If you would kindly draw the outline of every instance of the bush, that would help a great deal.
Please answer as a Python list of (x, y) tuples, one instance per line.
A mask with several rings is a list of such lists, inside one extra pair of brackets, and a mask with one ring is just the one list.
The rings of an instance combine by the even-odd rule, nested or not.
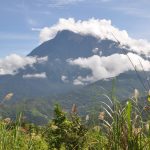
[(86, 135), (87, 131), (86, 127), (82, 124), (80, 119), (77, 115), (76, 113), (72, 113), (69, 118), (64, 111), (62, 111), (61, 107), (57, 105), (56, 104), (54, 111), (54, 118), (47, 127), (45, 132), (46, 134), (45, 138), (46, 140), (49, 144), (49, 148), (51, 149), (55, 148), (58, 149), (58, 150), (63, 148), (67, 150), (76, 150), (83, 149), (84, 145), (84, 144), (86, 141)]

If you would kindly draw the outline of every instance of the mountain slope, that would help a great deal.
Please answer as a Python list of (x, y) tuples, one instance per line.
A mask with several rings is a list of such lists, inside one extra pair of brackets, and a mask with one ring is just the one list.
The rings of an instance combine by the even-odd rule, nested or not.
[[(20, 69), (16, 75), (0, 76), (0, 82), (2, 86), (2, 96), (11, 91), (15, 94), (15, 99), (19, 99), (22, 97), (29, 97), (27, 98), (33, 97), (46, 96), (65, 93), (80, 87), (73, 84), (73, 80), (74, 80), (79, 76), (86, 76), (91, 73), (91, 69), (82, 69), (77, 66), (72, 66), (66, 61), (69, 59), (74, 59), (80, 57), (89, 57), (95, 54), (99, 55), (100, 52), (104, 56), (108, 56), (115, 53), (122, 53), (121, 49), (117, 45), (114, 41), (107, 40), (101, 40), (94, 37), (90, 35), (88, 36), (84, 36), (70, 31), (64, 30), (65, 31), (58, 32), (55, 38), (51, 40), (45, 42), (33, 50), (28, 56), (31, 57), (48, 57), (48, 61), (43, 64), (35, 64), (32, 66), (27, 66), (23, 69)], [(25, 75), (39, 74), (44, 72), (46, 74), (46, 78), (33, 78), (35, 77), (28, 78), (24, 78)]]
[[(14, 116), (16, 110), (25, 112), (25, 114), (34, 120), (44, 120), (41, 122), (46, 122), (49, 116), (51, 116), (53, 105), (57, 102), (62, 104), (68, 111), (73, 103), (76, 103), (79, 107), (79, 112), (86, 113), (90, 107), (100, 105), (99, 101), (107, 101), (106, 97), (103, 96), (104, 93), (111, 97), (112, 87), (113, 86), (112, 81), (113, 78), (102, 79), (100, 80), (98, 79), (92, 82), (86, 82), (86, 84), (75, 84), (75, 80), (79, 78), (88, 79), (93, 73), (89, 66), (83, 67), (76, 65), (71, 65), (68, 60), (75, 60), (79, 58), (86, 60), (86, 58), (91, 58), (93, 55), (99, 57), (101, 56), (104, 61), (108, 57), (117, 54), (124, 54), (119, 56), (124, 58), (125, 57), (124, 51), (131, 52), (127, 47), (123, 50), (116, 42), (107, 39), (103, 40), (96, 38), (91, 35), (81, 35), (67, 30), (63, 30), (65, 31), (58, 32), (55, 38), (52, 39), (43, 43), (32, 51), (27, 57), (46, 58), (47, 56), (47, 60), (43, 63), (36, 63), (32, 65), (33, 66), (28, 65), (22, 69), (20, 68), (15, 75), (0, 75), (1, 100), (8, 92), (13, 92), (14, 96), (12, 100), (5, 106), (1, 113), (5, 116)], [(137, 88), (143, 91), (145, 90), (139, 80), (135, 71), (130, 71), (130, 68), (126, 71), (117, 76), (115, 85), (116, 93), (120, 98), (122, 100), (126, 99), (127, 97), (131, 95), (135, 88)], [(106, 65), (106, 70), (111, 74), (112, 69), (116, 67), (113, 63), (113, 59), (110, 59), (109, 62), (105, 61), (100, 65)], [(141, 71), (140, 74), (142, 80), (147, 84), (145, 73)], [(99, 64), (92, 62), (92, 67), (94, 66), (97, 70)], [(103, 74), (103, 71), (97, 73)], [(116, 61), (117, 65), (120, 63)]]

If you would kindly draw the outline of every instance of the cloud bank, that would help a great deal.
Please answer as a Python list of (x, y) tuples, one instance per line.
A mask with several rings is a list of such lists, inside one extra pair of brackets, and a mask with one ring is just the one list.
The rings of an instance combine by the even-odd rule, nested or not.
[(13, 75), (16, 74), (18, 69), (22, 69), (26, 67), (24, 66), (28, 66), (27, 65), (32, 67), (34, 65), (32, 64), (38, 63), (42, 63), (46, 61), (47, 61), (47, 57), (38, 58), (36, 57), (31, 57), (21, 56), (16, 54), (12, 54), (8, 56), (7, 55), (4, 59), (0, 59), (0, 75), (4, 75), (9, 74)]
[[(114, 54), (106, 57), (104, 56), (94, 55), (90, 57), (86, 58), (79, 58), (72, 60), (71, 59), (67, 60), (70, 65), (76, 65), (82, 68), (90, 69), (92, 72), (92, 74), (85, 77), (79, 76), (75, 79), (73, 83), (76, 85), (90, 83), (101, 79), (110, 78), (119, 75), (119, 74), (130, 70), (134, 70), (134, 68), (129, 60), (129, 59), (130, 58), (133, 63), (138, 70), (141, 71), (144, 69), (141, 67), (143, 66), (145, 70), (146, 71), (150, 71), (150, 62), (147, 60), (145, 60), (137, 54), (129, 53), (126, 55), (122, 54)], [(128, 58), (127, 55), (130, 57)], [(141, 65), (142, 63), (142, 66)]]
[(82, 21), (80, 20), (76, 21), (72, 18), (66, 19), (61, 18), (56, 24), (50, 27), (43, 27), (45, 28), (41, 29), (40, 36), (40, 41), (43, 42), (54, 38), (56, 35), (58, 31), (67, 30), (74, 31), (72, 32), (78, 33), (82, 35), (91, 35), (97, 38), (102, 39), (109, 39), (115, 41), (116, 41), (112, 33), (116, 36), (117, 39), (119, 39), (121, 45), (125, 45), (130, 47), (133, 51), (139, 54), (149, 55), (150, 53), (150, 42), (146, 41), (148, 40), (138, 39), (139, 40), (131, 38), (125, 30), (120, 30), (112, 25), (111, 20), (107, 20), (103, 19), (103, 20), (93, 18), (86, 21)]

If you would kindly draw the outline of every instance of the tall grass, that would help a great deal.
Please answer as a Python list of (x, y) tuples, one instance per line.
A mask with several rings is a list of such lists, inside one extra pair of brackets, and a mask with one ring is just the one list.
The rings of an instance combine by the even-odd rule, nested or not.
[[(126, 103), (122, 104), (114, 97), (113, 96), (114, 100), (108, 97), (109, 102), (111, 102), (111, 106), (106, 103), (107, 102), (102, 102), (103, 106), (103, 112), (100, 112), (100, 117), (99, 115), (100, 122), (99, 126), (96, 127), (98, 130), (91, 133), (91, 134), (93, 138), (93, 142), (92, 140), (93, 146), (91, 147), (97, 147), (97, 149), (112, 150), (150, 150), (150, 127), (149, 129), (150, 122), (148, 118), (147, 119), (143, 119), (143, 112), (145, 111), (149, 111), (149, 106), (144, 107), (140, 109), (138, 102), (137, 97), (133, 97), (133, 98), (127, 100)], [(99, 134), (96, 133), (99, 132)]]
[(21, 116), (20, 114), (16, 122), (12, 122), (9, 117), (5, 119), (0, 121), (0, 150), (47, 150), (48, 148), (45, 141), (44, 140), (40, 135), (35, 135), (34, 133), (26, 131), (28, 130), (24, 128), (23, 128), (21, 124)]
[(49, 150), (47, 149), (56, 150), (73, 150), (71, 149), (80, 150), (150, 150), (150, 119), (143, 119), (143, 111), (149, 111), (149, 106), (141, 108), (138, 103), (138, 97), (133, 97), (132, 99), (128, 99), (125, 103), (121, 104), (113, 94), (111, 99), (107, 96), (109, 104), (105, 102), (102, 102), (102, 110), (97, 117), (97, 120), (99, 120), (99, 124), (93, 125), (88, 126), (87, 121), (90, 122), (90, 114), (87, 120), (83, 121), (77, 114), (77, 109), (75, 106), (72, 108), (72, 112), (71, 117), (61, 109), (56, 106), (55, 111), (54, 119), (50, 121), (48, 125), (41, 127), (37, 127), (33, 125), (23, 123), (21, 113), (18, 117), (17, 121), (13, 121), (8, 118), (0, 121), (0, 150)]

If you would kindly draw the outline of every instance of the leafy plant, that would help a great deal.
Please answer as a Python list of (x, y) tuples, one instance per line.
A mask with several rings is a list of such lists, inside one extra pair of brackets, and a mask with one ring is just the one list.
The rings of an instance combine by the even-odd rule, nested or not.
[(46, 134), (45, 138), (46, 140), (49, 144), (49, 148), (51, 149), (55, 148), (58, 149), (58, 150), (63, 148), (67, 150), (78, 150), (83, 148), (86, 140), (85, 136), (86, 136), (87, 131), (86, 127), (82, 124), (81, 120), (77, 115), (75, 112), (70, 115), (70, 118), (66, 116), (68, 115), (63, 111), (59, 105), (56, 105), (54, 111), (54, 118), (47, 127), (46, 130), (45, 134)]

